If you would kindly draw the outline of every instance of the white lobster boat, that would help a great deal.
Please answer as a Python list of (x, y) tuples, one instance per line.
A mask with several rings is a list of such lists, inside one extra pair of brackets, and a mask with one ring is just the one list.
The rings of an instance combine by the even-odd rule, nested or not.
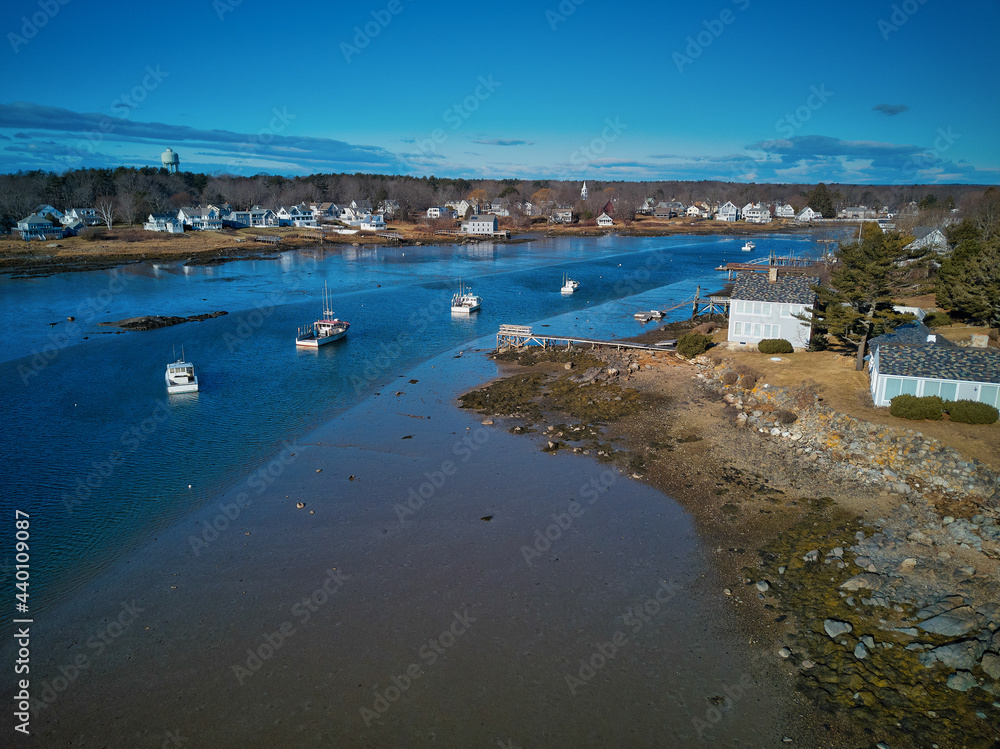
[(345, 337), (350, 326), (349, 322), (341, 320), (333, 316), (333, 312), (331, 308), (331, 297), (325, 284), (324, 294), (323, 317), (310, 324), (299, 328), (297, 334), (295, 343), (296, 347), (315, 348), (339, 340)]
[(451, 305), (451, 312), (461, 314), (470, 314), (479, 310), (482, 302), (482, 298), (474, 294), (471, 290), (460, 283), (460, 287), (459, 292), (453, 295)]
[(749, 240), (742, 246), (742, 251), (747, 252), (753, 251), (756, 246), (754, 242)]
[(578, 289), (580, 285), (578, 281), (569, 278), (567, 274), (564, 274), (563, 283), (561, 290), (561, 294), (573, 294)]
[(198, 378), (195, 372), (193, 364), (184, 360), (182, 348), (182, 357), (166, 367), (165, 378), (168, 394), (174, 394), (195, 392), (199, 390)]

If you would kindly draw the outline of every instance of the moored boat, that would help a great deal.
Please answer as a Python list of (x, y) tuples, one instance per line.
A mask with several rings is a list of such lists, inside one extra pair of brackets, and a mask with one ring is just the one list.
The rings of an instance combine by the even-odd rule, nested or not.
[(569, 278), (568, 274), (564, 274), (563, 280), (563, 284), (561, 288), (561, 294), (573, 294), (578, 289), (580, 285), (578, 281)]
[(176, 361), (167, 365), (165, 377), (168, 394), (197, 392), (199, 388), (198, 378), (195, 373), (194, 366), (191, 362), (184, 361), (183, 350), (182, 357)]
[(349, 322), (341, 320), (335, 317), (331, 308), (331, 297), (325, 284), (324, 294), (323, 317), (308, 325), (299, 327), (295, 343), (297, 347), (314, 348), (339, 340), (345, 337), (350, 326)]
[(742, 246), (742, 251), (747, 252), (754, 250), (756, 246), (754, 242), (749, 240)]
[(477, 311), (481, 308), (482, 299), (473, 293), (471, 289), (466, 287), (461, 282), (459, 292), (452, 296), (451, 309), (452, 313), (469, 314)]

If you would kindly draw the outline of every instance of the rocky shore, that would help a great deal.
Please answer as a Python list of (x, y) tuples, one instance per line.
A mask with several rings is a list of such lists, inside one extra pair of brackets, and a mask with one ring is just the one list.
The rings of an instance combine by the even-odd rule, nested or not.
[(228, 314), (225, 310), (195, 315), (185, 317), (149, 315), (128, 318), (116, 321), (98, 323), (99, 326), (112, 327), (117, 327), (124, 331), (146, 331), (181, 324), (187, 322), (196, 322), (214, 318)]
[(790, 739), (799, 746), (995, 747), (1000, 737), (1000, 481), (994, 470), (910, 428), (871, 424), (827, 409), (814, 387), (775, 388), (728, 359), (702, 356), (690, 363), (666, 352), (498, 352), (512, 375), (466, 396), (462, 403), (494, 418), (512, 419), (510, 431), (534, 435), (543, 451), (572, 450), (617, 465), (622, 472), (652, 484), (687, 507), (716, 551), (717, 572), (727, 586), (723, 591), (758, 648), (782, 659), (812, 731)]

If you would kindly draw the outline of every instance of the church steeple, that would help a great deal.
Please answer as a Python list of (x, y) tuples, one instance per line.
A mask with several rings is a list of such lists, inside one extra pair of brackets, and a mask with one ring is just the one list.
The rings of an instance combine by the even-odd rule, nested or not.
[(588, 196), (588, 190), (586, 182), (584, 180), (581, 190), (581, 200), (586, 200)]

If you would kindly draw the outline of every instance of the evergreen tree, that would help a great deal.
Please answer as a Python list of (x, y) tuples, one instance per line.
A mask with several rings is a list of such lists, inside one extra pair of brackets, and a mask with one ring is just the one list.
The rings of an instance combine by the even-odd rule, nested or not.
[(821, 213), (824, 218), (836, 218), (836, 212), (832, 196), (824, 183), (820, 182), (807, 196), (809, 207)]
[(814, 315), (815, 323), (844, 344), (857, 347), (856, 369), (861, 370), (868, 338), (890, 331), (913, 317), (894, 312), (894, 292), (905, 271), (897, 262), (904, 256), (905, 239), (897, 232), (883, 233), (876, 223), (868, 222), (863, 226), (861, 241), (840, 246), (837, 251), (837, 264), (831, 275), (830, 286), (817, 288), (819, 310)]

